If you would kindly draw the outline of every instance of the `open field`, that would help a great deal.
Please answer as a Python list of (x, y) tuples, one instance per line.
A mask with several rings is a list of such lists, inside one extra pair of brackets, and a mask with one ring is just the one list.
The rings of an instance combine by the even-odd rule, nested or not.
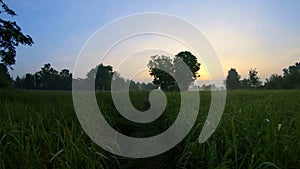
[[(190, 133), (184, 140), (171, 150), (158, 156), (145, 159), (126, 159), (106, 152), (93, 143), (83, 131), (76, 117), (72, 102), (71, 92), (4, 90), (0, 90), (0, 168), (134, 168), (242, 168), (249, 168), (253, 169), (264, 168), (300, 168), (300, 90), (286, 90), (228, 91), (226, 106), (222, 119), (216, 131), (208, 141), (202, 144), (198, 144), (198, 137), (210, 106), (210, 91), (200, 92), (201, 103), (197, 121)], [(118, 114), (115, 109), (109, 92), (97, 93), (98, 103), (106, 118), (115, 129), (127, 135), (138, 137), (146, 137), (155, 135), (163, 131), (171, 125), (176, 117), (180, 103), (180, 93), (167, 93), (168, 103), (167, 108), (163, 115), (154, 122), (143, 125), (130, 122)], [(130, 94), (133, 103), (138, 110), (146, 110), (149, 106), (147, 99), (148, 93), (144, 91), (135, 91)]]

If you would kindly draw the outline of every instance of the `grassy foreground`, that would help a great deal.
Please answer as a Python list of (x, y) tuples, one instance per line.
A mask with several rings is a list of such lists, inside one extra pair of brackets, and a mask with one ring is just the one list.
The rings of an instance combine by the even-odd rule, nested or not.
[[(198, 137), (210, 106), (210, 92), (200, 92), (201, 104), (198, 116), (197, 122), (187, 137), (174, 148), (158, 156), (144, 159), (129, 159), (116, 156), (103, 150), (93, 143), (83, 131), (78, 121), (73, 107), (71, 92), (35, 91), (12, 91), (0, 90), (0, 168), (147, 168), (155, 169), (160, 168), (247, 168), (253, 169), (264, 168), (300, 168), (300, 90), (262, 91), (228, 91), (226, 107), (221, 121), (216, 131), (208, 141), (202, 144), (198, 144)], [(118, 114), (111, 99), (110, 92), (97, 93), (99, 106), (109, 123), (117, 130), (127, 135), (137, 137), (146, 137), (153, 136), (165, 130), (175, 121), (180, 105), (180, 93), (167, 93), (168, 103), (166, 110), (160, 118), (153, 122), (143, 125), (130, 122)], [(137, 91), (130, 94), (132, 101), (137, 110), (145, 110), (150, 106), (147, 100), (148, 92)]]

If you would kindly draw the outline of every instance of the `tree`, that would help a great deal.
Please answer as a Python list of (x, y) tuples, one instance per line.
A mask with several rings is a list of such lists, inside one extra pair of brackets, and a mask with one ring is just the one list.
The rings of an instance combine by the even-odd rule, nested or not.
[[(151, 59), (148, 64), (150, 75), (154, 77), (153, 83), (156, 85), (161, 86), (159, 87), (163, 90), (169, 91), (174, 89), (176, 85), (175, 81), (172, 76), (173, 73), (174, 75), (174, 66), (171, 59), (169, 57), (162, 55), (163, 56), (154, 55), (156, 56), (152, 56)], [(168, 70), (168, 72), (163, 71), (163, 69)], [(171, 72), (171, 76), (170, 74)]]
[(29, 73), (28, 72), (25, 76), (25, 82), (24, 80), (25, 83), (24, 84), (26, 89), (35, 89), (36, 88), (35, 83), (35, 76)]
[[(175, 76), (176, 78), (181, 80), (182, 87), (185, 88), (182, 90), (187, 90), (191, 83), (195, 81), (200, 76), (198, 73), (199, 69), (200, 71), (200, 66), (201, 64), (197, 62), (197, 59), (191, 52), (187, 51), (183, 51), (185, 52), (181, 52), (176, 55), (173, 62), (174, 62), (175, 70)], [(182, 66), (179, 61), (180, 60), (181, 60), (189, 67), (190, 71), (188, 72), (183, 72), (180, 70), (184, 70), (180, 67)]]
[[(152, 56), (151, 59), (148, 64), (150, 75), (154, 77), (153, 83), (158, 86), (160, 86), (162, 90), (170, 91), (173, 90), (179, 90), (178, 86), (176, 82), (172, 76), (177, 77), (175, 78), (180, 79), (180, 83), (183, 88), (183, 90), (187, 90), (191, 83), (199, 77), (198, 72), (200, 69), (200, 63), (197, 62), (197, 58), (190, 52), (189, 51), (185, 51), (177, 54), (173, 60), (169, 57), (165, 56), (161, 56), (155, 55), (157, 56)], [(190, 70), (189, 72), (185, 72), (181, 71), (184, 70), (180, 61), (182, 61), (187, 65)], [(165, 70), (167, 71), (162, 71)]]
[(296, 62), (295, 65), (289, 66), (288, 70), (287, 68), (283, 69), (283, 77), (287, 85), (287, 88), (300, 88), (300, 63)]
[(296, 62), (295, 64), (283, 69), (283, 74), (282, 76), (277, 74), (272, 74), (269, 79), (266, 79), (265, 88), (268, 89), (285, 89), (300, 88), (300, 63)]
[(258, 70), (257, 72), (256, 68), (254, 69), (250, 69), (249, 72), (249, 83), (250, 87), (255, 89), (259, 87), (260, 85), (261, 87), (262, 82), (258, 79), (260, 79), (258, 76)]
[[(12, 69), (11, 65), (15, 64), (16, 60), (15, 61), (16, 52), (16, 48), (19, 44), (26, 45), (30, 45), (34, 44), (32, 39), (29, 35), (25, 35), (21, 32), (21, 28), (19, 27), (15, 21), (8, 21), (1, 18), (0, 19), (0, 51), (1, 63), (3, 63), (6, 67), (10, 67)], [(6, 5), (3, 1), (4, 0), (0, 0), (0, 2), (2, 10), (0, 10), (0, 15), (1, 13), (5, 13), (8, 15), (12, 17), (16, 16), (16, 13)]]
[(250, 89), (251, 88), (250, 84), (250, 80), (246, 78), (242, 79), (244, 80), (240, 80), (240, 88), (243, 89)]
[(38, 79), (40, 85), (39, 87), (44, 90), (58, 90), (59, 88), (59, 81), (60, 77), (59, 76), (58, 71), (53, 68), (52, 68), (50, 63), (44, 64), (44, 67), (41, 68), (41, 71), (37, 72), (36, 75), (36, 79)]
[(276, 74), (272, 74), (269, 79), (266, 79), (266, 82), (264, 87), (267, 89), (282, 89), (287, 88), (285, 81), (284, 83), (284, 78), (280, 75)]
[(58, 71), (51, 67), (51, 64), (47, 63), (42, 67), (40, 71), (39, 71), (34, 74), (27, 73), (23, 78), (17, 77), (14, 83), (15, 88), (24, 89), (32, 89), (51, 90), (71, 90), (72, 78), (72, 73), (67, 69), (65, 69), (61, 70), (58, 74)]
[(240, 81), (240, 76), (236, 70), (237, 69), (232, 68), (228, 71), (228, 75), (226, 79), (226, 88), (230, 90), (239, 89), (240, 85), (239, 79)]
[(101, 62), (101, 64), (97, 66), (98, 67), (92, 69), (88, 72), (86, 76), (87, 76), (87, 80), (93, 80), (95, 77), (95, 89), (98, 90), (111, 90), (111, 82), (113, 78), (113, 70), (112, 66), (108, 65), (109, 66), (104, 66)]
[[(59, 73), (56, 69), (52, 68), (50, 63), (46, 63), (41, 69), (41, 70), (33, 74), (27, 73), (23, 78), (18, 76), (14, 82), (14, 87), (20, 89), (28, 89), (51, 90), (71, 90), (72, 86), (72, 82), (76, 83), (76, 84), (85, 86), (85, 85), (89, 84), (90, 80), (95, 80), (95, 90), (111, 90), (111, 82), (115, 80), (115, 90), (124, 90), (128, 84), (130, 89), (142, 89), (151, 90), (156, 88), (155, 84), (150, 83), (146, 84), (147, 83), (142, 83), (136, 82), (132, 80), (126, 80), (122, 77), (117, 72), (113, 72), (112, 66), (105, 66), (102, 64), (98, 65), (97, 67), (90, 70), (87, 74), (85, 79), (73, 79), (72, 74), (68, 69), (62, 69)], [(3, 65), (3, 70), (7, 70), (6, 66)], [(0, 82), (2, 82), (1, 78), (5, 76), (0, 76)]]
[(2, 63), (0, 63), (0, 88), (7, 88), (11, 86), (12, 80), (8, 72), (8, 70), (6, 66)]
[(59, 75), (60, 79), (60, 83), (59, 86), (60, 90), (71, 90), (72, 84), (72, 73), (69, 73), (71, 72), (67, 69), (64, 69), (60, 71)]

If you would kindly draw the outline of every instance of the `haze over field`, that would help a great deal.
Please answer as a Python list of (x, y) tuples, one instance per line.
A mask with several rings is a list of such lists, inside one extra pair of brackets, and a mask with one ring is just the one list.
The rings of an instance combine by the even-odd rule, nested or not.
[[(117, 2), (107, 1), (70, 1), (72, 0), (63, 1), (13, 0), (6, 3), (17, 12), (18, 16), (13, 18), (21, 26), (24, 33), (29, 34), (33, 37), (35, 44), (31, 47), (27, 47), (19, 46), (17, 53), (17, 62), (14, 66), (14, 71), (11, 72), (14, 78), (18, 75), (21, 76), (28, 72), (33, 73), (38, 70), (46, 63), (50, 63), (58, 69), (67, 68), (73, 70), (77, 56), (88, 38), (101, 27), (116, 19), (128, 15), (140, 12), (159, 12), (166, 13), (177, 16), (186, 20), (194, 25), (205, 35), (215, 48), (222, 63), (225, 75), (231, 67), (236, 68), (239, 73), (242, 77), (247, 77), (249, 68), (256, 68), (259, 72), (259, 77), (263, 80), (267, 78), (274, 73), (281, 74), (283, 68), (293, 64), (299, 60), (300, 52), (300, 26), (299, 1), (251, 1), (246, 2), (220, 1), (193, 2), (175, 1), (139, 1), (132, 3), (121, 1)], [(121, 58), (124, 50), (128, 50), (131, 45), (137, 48), (143, 48), (153, 45), (154, 43), (174, 55), (184, 49), (173, 43), (170, 45), (166, 39), (154, 39), (158, 37), (145, 37), (132, 41), (129, 47), (125, 45), (118, 50), (112, 51)], [(147, 81), (151, 81), (146, 72), (140, 73), (136, 80)], [(202, 64), (200, 81), (208, 80), (209, 78), (205, 72), (204, 65), (206, 64)], [(125, 72), (120, 72), (122, 76), (127, 76)], [(113, 60), (108, 62), (114, 67)], [(129, 73), (132, 66), (128, 66)], [(224, 79), (213, 79), (222, 81)]]

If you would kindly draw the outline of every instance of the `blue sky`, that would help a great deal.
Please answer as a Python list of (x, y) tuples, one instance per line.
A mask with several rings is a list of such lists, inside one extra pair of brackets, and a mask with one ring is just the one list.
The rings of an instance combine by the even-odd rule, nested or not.
[[(5, 1), (11, 8), (15, 10), (18, 16), (13, 18), (22, 28), (23, 32), (32, 36), (35, 42), (32, 47), (22, 46), (18, 47), (17, 62), (12, 73), (14, 78), (18, 75), (22, 76), (27, 72), (35, 73), (44, 64), (49, 62), (54, 67), (59, 70), (66, 68), (73, 70), (76, 59), (82, 47), (90, 36), (96, 31), (103, 26), (114, 20), (127, 15), (143, 12), (160, 12), (174, 15), (183, 18), (194, 25), (205, 35), (215, 48), (217, 52), (226, 74), (231, 67), (236, 68), (239, 73), (242, 77), (246, 77), (250, 68), (257, 68), (260, 76), (263, 80), (273, 73), (281, 73), (282, 68), (286, 67), (300, 60), (300, 1), (259, 0), (249, 1), (174, 1), (156, 0), (148, 1), (144, 0), (136, 1), (111, 1), (93, 0), (89, 1), (77, 0), (55, 0), (51, 1), (29, 0), (13, 0), (9, 1)], [(205, 76), (202, 76), (202, 80), (207, 80)]]

